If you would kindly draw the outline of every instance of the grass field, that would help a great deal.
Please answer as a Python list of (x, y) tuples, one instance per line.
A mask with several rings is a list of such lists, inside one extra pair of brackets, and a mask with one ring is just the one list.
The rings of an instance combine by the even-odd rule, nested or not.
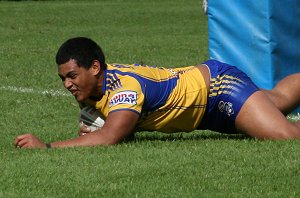
[(78, 107), (73, 98), (65, 91), (57, 74), (54, 58), (56, 51), (62, 42), (71, 37), (80, 36), (90, 37), (100, 43), (105, 52), (108, 62), (133, 63), (142, 62), (147, 64), (172, 67), (197, 64), (208, 58), (207, 41), (207, 19), (201, 10), (201, 1), (189, 0), (103, 0), (93, 1), (0, 1), (0, 99), (1, 103), (0, 126), (1, 130), (0, 151), (1, 160), (0, 197), (156, 197), (300, 197), (300, 141), (259, 141), (239, 135), (223, 135), (208, 131), (196, 131), (192, 133), (167, 135), (159, 133), (150, 133), (144, 132), (137, 134), (134, 141), (115, 146), (107, 147), (29, 150), (21, 150), (13, 147), (13, 140), (18, 134), (30, 132), (49, 142), (75, 137), (78, 129)]

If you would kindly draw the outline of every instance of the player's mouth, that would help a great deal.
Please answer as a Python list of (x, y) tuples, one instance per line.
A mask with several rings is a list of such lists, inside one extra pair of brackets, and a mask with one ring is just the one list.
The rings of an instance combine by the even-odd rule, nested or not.
[(78, 90), (69, 89), (71, 90), (68, 91), (70, 91), (72, 95), (76, 97), (78, 94)]
[(74, 97), (77, 101), (81, 101), (83, 96), (82, 95), (83, 93), (77, 88), (73, 88), (69, 89), (70, 92)]

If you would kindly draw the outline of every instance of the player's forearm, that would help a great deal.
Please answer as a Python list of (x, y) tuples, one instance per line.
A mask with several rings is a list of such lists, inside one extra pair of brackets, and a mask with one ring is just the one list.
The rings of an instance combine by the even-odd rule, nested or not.
[(95, 132), (87, 134), (86, 135), (71, 139), (63, 141), (55, 142), (51, 143), (51, 147), (54, 148), (73, 147), (86, 147), (102, 145), (104, 146), (117, 144), (118, 142), (122, 141), (117, 138), (111, 137), (101, 133), (102, 132)]
[(87, 146), (108, 145), (113, 145), (118, 143), (122, 141), (132, 133), (139, 117), (135, 112), (129, 111), (119, 111), (110, 113), (103, 126), (99, 129), (94, 132), (88, 133), (86, 135), (82, 136), (72, 139), (64, 141), (51, 143), (51, 147), (67, 147), (84, 146), (89, 147)]

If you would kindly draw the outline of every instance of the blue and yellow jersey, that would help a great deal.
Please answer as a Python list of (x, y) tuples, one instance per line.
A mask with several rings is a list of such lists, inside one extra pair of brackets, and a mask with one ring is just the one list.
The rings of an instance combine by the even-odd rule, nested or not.
[(95, 104), (96, 108), (100, 110), (105, 119), (110, 112), (125, 110), (132, 111), (140, 115), (137, 127), (138, 130), (169, 132), (190, 131), (194, 130), (199, 125), (204, 114), (207, 101), (207, 89), (201, 73), (196, 67), (192, 66), (172, 69), (156, 67), (136, 65), (112, 64), (108, 64), (104, 74), (104, 80), (102, 90), (104, 95), (102, 99)]

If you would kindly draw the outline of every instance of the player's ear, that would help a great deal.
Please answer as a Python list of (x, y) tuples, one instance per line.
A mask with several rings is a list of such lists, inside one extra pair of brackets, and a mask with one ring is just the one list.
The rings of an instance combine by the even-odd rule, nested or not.
[(92, 64), (91, 68), (90, 68), (93, 75), (97, 75), (100, 74), (101, 69), (101, 65), (99, 61), (98, 60), (94, 60)]

